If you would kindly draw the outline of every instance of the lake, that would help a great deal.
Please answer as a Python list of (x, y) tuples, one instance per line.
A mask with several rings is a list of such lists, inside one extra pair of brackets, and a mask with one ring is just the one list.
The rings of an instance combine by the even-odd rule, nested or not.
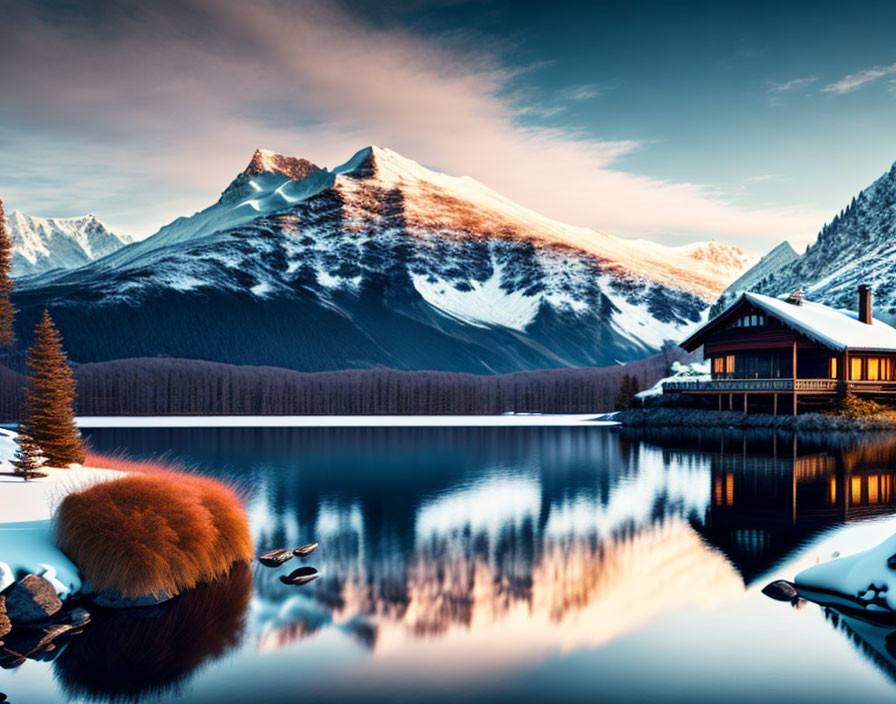
[[(890, 700), (896, 695), (896, 628), (873, 627), (806, 602), (795, 608), (761, 595), (762, 586), (834, 555), (871, 547), (896, 531), (896, 436), (836, 437), (726, 431), (627, 431), (610, 428), (377, 428), (101, 428), (86, 430), (94, 450), (148, 457), (169, 450), (171, 457), (235, 482), (250, 493), (248, 511), (258, 553), (319, 540), (318, 552), (275, 569), (255, 565), (165, 608), (99, 619), (52, 662), (28, 662), (17, 670), (0, 672), (0, 688), (13, 703), (66, 701), (294, 702), (299, 701), (596, 701), (628, 702)], [(317, 567), (321, 578), (301, 587), (283, 585), (278, 578), (301, 564)]]

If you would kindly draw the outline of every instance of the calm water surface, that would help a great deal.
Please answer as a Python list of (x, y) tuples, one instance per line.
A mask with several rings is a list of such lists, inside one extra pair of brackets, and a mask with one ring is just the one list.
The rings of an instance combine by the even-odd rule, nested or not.
[(833, 438), (766, 434), (651, 432), (642, 435), (597, 428), (377, 429), (102, 429), (89, 431), (94, 449), (150, 457), (170, 448), (173, 456), (251, 489), (249, 511), (257, 552), (319, 540), (321, 547), (306, 563), (318, 568), (322, 578), (301, 588), (284, 586), (277, 578), (298, 566), (294, 559), (278, 570), (254, 566), (159, 610), (99, 619), (55, 659), (0, 673), (0, 687), (13, 703), (70, 701), (295, 702), (309, 697), (322, 701), (785, 701), (892, 701), (896, 694), (896, 630), (870, 626), (808, 604), (799, 610), (760, 595), (761, 586), (839, 552), (867, 548), (896, 531), (896, 437)]

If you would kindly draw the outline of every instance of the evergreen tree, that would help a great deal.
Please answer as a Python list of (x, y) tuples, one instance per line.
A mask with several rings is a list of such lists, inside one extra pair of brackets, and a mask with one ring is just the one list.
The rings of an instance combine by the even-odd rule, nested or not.
[(11, 463), (15, 474), (21, 476), (25, 481), (38, 476), (43, 476), (38, 471), (40, 466), (39, 459), (41, 455), (40, 449), (23, 425), (16, 440), (18, 446), (14, 457)]
[(43, 453), (49, 465), (62, 467), (85, 461), (85, 452), (74, 419), (73, 403), (76, 397), (76, 383), (61, 343), (60, 335), (46, 309), (35, 330), (33, 340), (28, 356), (28, 365), (31, 371), (26, 397), (27, 425), (34, 440)]
[(2, 201), (0, 199), (0, 347), (11, 347), (15, 341), (15, 337), (13, 329), (14, 310), (10, 297), (13, 288), (13, 284), (10, 275), (12, 255), (12, 242), (6, 223)]
[(632, 379), (629, 374), (625, 374), (620, 385), (617, 395), (616, 402), (616, 410), (624, 410), (631, 407), (634, 394)]

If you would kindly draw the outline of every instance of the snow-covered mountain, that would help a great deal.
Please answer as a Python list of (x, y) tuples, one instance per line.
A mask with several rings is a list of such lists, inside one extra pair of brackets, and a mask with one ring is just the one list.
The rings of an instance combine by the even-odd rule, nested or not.
[(36, 274), (54, 269), (69, 269), (78, 267), (112, 253), (132, 241), (129, 236), (112, 233), (101, 221), (91, 214), (78, 217), (62, 218), (42, 218), (29, 216), (15, 209), (7, 219), (13, 247), (12, 276), (19, 277)]
[(742, 292), (755, 290), (781, 269), (797, 260), (799, 256), (788, 242), (784, 241), (778, 245), (761, 258), (759, 262), (749, 269), (728, 286), (711, 309), (711, 315), (715, 315), (723, 310)]
[(877, 315), (888, 321), (896, 321), (896, 163), (890, 170), (852, 199), (851, 203), (823, 227), (816, 240), (803, 254), (781, 267), (762, 276), (751, 286), (751, 290), (769, 295), (782, 295), (802, 286), (805, 298), (837, 307), (855, 310), (857, 305), (857, 288), (860, 283), (873, 286), (873, 304)]
[(669, 339), (678, 340), (698, 324), (711, 301), (753, 261), (742, 250), (712, 242), (677, 247), (617, 238), (592, 229), (565, 225), (524, 208), (470, 178), (459, 178), (432, 171), (387, 149), (367, 147), (333, 171), (307, 161), (259, 150), (212, 206), (190, 217), (177, 219), (152, 236), (75, 271), (54, 273), (29, 282), (16, 300), (23, 311), (48, 298), (75, 360), (163, 354), (309, 370), (376, 366), (487, 372), (611, 363), (649, 355)]

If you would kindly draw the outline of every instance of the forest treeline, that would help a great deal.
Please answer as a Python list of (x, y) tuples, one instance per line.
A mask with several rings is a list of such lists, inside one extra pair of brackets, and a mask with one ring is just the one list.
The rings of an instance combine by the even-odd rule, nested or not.
[[(307, 373), (272, 367), (242, 366), (187, 359), (140, 358), (76, 365), (74, 371), (78, 384), (77, 414), (86, 415), (357, 414), (490, 414), (510, 412), (580, 413), (613, 411), (624, 376), (637, 379), (640, 388), (648, 388), (664, 375), (671, 361), (685, 359), (687, 354), (678, 350), (613, 367), (531, 371), (489, 376), (437, 371), (402, 371), (384, 368)], [(20, 419), (24, 405), (24, 375), (0, 365), (0, 419), (8, 422)]]

